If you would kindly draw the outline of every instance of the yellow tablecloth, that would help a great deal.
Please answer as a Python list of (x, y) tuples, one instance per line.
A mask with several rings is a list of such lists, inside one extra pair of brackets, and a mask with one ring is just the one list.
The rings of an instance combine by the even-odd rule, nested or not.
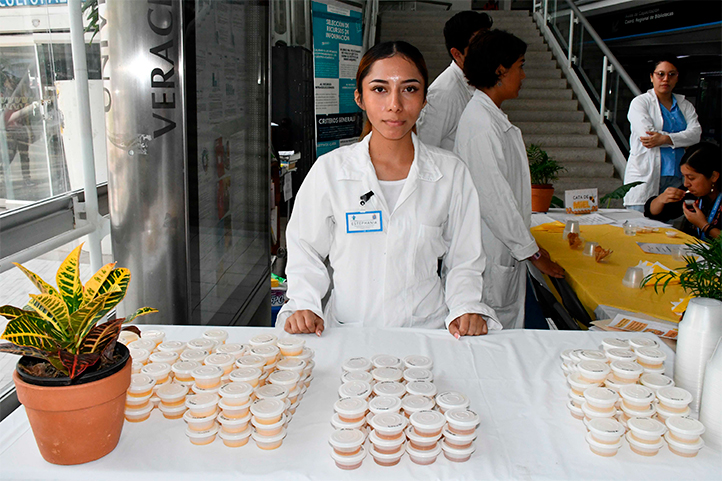
[(587, 241), (596, 242), (605, 249), (610, 249), (614, 252), (599, 264), (592, 257), (584, 256), (581, 249), (571, 249), (567, 241), (562, 236), (564, 225), (552, 223), (533, 227), (531, 231), (539, 245), (548, 251), (552, 259), (566, 269), (566, 279), (590, 314), (599, 305), (606, 305), (633, 312), (642, 312), (657, 318), (679, 323), (680, 316), (672, 311), (672, 301), (677, 302), (688, 294), (677, 284), (668, 286), (666, 292), (655, 293), (653, 285), (640, 289), (628, 288), (621, 283), (628, 267), (637, 266), (640, 261), (660, 262), (671, 269), (683, 266), (684, 262), (675, 260), (669, 255), (649, 254), (642, 251), (637, 242), (653, 243), (682, 244), (692, 242), (694, 238), (678, 231), (676, 238), (669, 238), (664, 232), (672, 229), (661, 229), (659, 233), (638, 234), (634, 236), (626, 236), (621, 227), (606, 225), (580, 226), (580, 237)]

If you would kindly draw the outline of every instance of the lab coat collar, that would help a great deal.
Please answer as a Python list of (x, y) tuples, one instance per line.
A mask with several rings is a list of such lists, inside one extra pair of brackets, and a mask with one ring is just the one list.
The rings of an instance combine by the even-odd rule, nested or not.
[(456, 75), (457, 79), (468, 91), (470, 95), (474, 95), (473, 94), (476, 89), (468, 83), (468, 81), (465, 76), (462, 69), (458, 65), (453, 59), (450, 66), (452, 72)]
[(478, 99), (487, 110), (498, 120), (502, 127), (504, 132), (514, 128), (513, 124), (508, 120), (508, 116), (495, 104), (487, 94), (480, 90), (476, 89), (474, 93), (474, 98)]
[[(656, 104), (659, 104), (659, 100), (653, 88), (647, 91), (647, 93), (653, 100)], [(677, 104), (681, 103), (685, 98), (685, 96), (680, 94), (673, 93), (673, 100), (676, 100)]]

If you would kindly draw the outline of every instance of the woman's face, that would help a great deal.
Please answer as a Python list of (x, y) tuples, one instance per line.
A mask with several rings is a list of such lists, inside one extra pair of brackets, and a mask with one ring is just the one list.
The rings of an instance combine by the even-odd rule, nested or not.
[(414, 126), (421, 110), (425, 104), (423, 78), (416, 65), (399, 54), (375, 62), (362, 82), (362, 97), (357, 89), (355, 96), (356, 103), (365, 111), (373, 129), (385, 138), (391, 140), (398, 140), (406, 136)]
[(719, 172), (713, 171), (712, 176), (709, 178), (702, 174), (697, 172), (686, 164), (682, 164), (680, 168), (684, 178), (684, 186), (688, 189), (690, 193), (697, 197), (700, 197), (708, 195), (719, 178), (720, 174)]
[(657, 95), (670, 95), (677, 83), (679, 74), (677, 68), (672, 64), (668, 62), (660, 62), (655, 68), (654, 72), (650, 76), (651, 82), (652, 80), (654, 90)]
[(507, 100), (517, 98), (522, 85), (522, 81), (526, 76), (526, 75), (523, 69), (525, 61), (525, 57), (523, 55), (508, 69), (506, 69), (502, 66), (499, 67), (501, 85), (499, 89), (502, 94), (503, 100)]

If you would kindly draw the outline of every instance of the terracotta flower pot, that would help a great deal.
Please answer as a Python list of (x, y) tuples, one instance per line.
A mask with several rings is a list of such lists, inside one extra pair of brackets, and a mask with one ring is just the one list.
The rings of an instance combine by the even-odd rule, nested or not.
[(548, 212), (554, 192), (554, 187), (550, 184), (546, 184), (540, 185), (536, 184), (532, 184), (532, 212)]
[(131, 375), (131, 360), (127, 359), (123, 368), (107, 377), (89, 383), (66, 386), (43, 386), (30, 384), (22, 380), (16, 370), (13, 373), (18, 399), (24, 406), (40, 452), (44, 459), (50, 463), (64, 465), (81, 464), (101, 458), (112, 451), (118, 443), (124, 421), (125, 398)]

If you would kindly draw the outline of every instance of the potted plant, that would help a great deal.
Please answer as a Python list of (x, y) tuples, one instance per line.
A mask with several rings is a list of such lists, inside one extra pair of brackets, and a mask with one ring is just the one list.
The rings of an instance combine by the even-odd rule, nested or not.
[(56, 464), (79, 464), (100, 458), (114, 449), (119, 439), (123, 423), (126, 392), (130, 382), (131, 361), (127, 347), (116, 342), (124, 324), (142, 315), (158, 311), (148, 307), (141, 308), (126, 319), (114, 319), (99, 323), (124, 298), (130, 279), (130, 270), (116, 267), (114, 263), (105, 265), (84, 285), (80, 282), (79, 261), (82, 244), (69, 254), (57, 271), (55, 288), (21, 265), (16, 264), (39, 290), (41, 294), (31, 294), (28, 304), (22, 308), (7, 305), (0, 307), (0, 314), (9, 320), (1, 338), (11, 342), (0, 344), (0, 352), (21, 355), (13, 375), (19, 401), (24, 405), (41, 455), (49, 462)]
[(554, 192), (551, 182), (558, 179), (558, 172), (567, 170), (555, 160), (548, 156), (547, 152), (540, 148), (538, 145), (532, 144), (527, 149), (532, 188), (532, 212), (547, 212), (549, 208)]

